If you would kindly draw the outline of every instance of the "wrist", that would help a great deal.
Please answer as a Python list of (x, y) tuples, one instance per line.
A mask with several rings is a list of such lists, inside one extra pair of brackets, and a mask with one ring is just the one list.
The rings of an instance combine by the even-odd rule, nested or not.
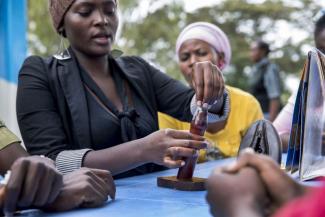
[(55, 169), (56, 169), (55, 162), (51, 159), (42, 155), (41, 155), (39, 159), (41, 159), (39, 160), (50, 167), (54, 168)]
[(227, 216), (232, 217), (240, 217), (245, 216), (256, 217), (260, 217), (264, 216), (263, 213), (262, 208), (257, 205), (261, 202), (255, 200), (252, 196), (248, 196), (246, 197), (238, 197), (241, 199), (235, 200), (233, 201), (230, 207), (230, 211), (227, 215)]
[(141, 162), (139, 163), (143, 164), (152, 162), (152, 160), (150, 154), (146, 154), (150, 151), (147, 150), (149, 149), (151, 145), (147, 138), (148, 137), (146, 137), (136, 140), (137, 141), (135, 149), (135, 157), (136, 159), (140, 159)]
[[(226, 120), (227, 120), (229, 112), (230, 112), (230, 97), (227, 89), (225, 89), (223, 96), (214, 103), (211, 105), (209, 105), (208, 114), (208, 123), (211, 123), (222, 122)], [(192, 115), (194, 114), (197, 108), (196, 99), (196, 95), (194, 95), (191, 101), (190, 108)]]

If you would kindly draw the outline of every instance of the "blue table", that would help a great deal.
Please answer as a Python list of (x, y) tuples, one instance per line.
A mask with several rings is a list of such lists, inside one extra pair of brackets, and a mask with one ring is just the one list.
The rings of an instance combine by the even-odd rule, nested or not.
[[(126, 217), (160, 217), (164, 216), (173, 217), (180, 217), (199, 216), (201, 217), (210, 216), (208, 204), (205, 199), (206, 191), (188, 192), (157, 187), (156, 180), (158, 176), (167, 176), (176, 175), (178, 169), (174, 169), (156, 173), (140, 176), (122, 179), (116, 181), (117, 191), (116, 200), (107, 202), (103, 207), (91, 209), (80, 209), (62, 213), (49, 214), (38, 211), (26, 211), (22, 213), (22, 216), (33, 216), (56, 217), (75, 216), (82, 217), (86, 216), (97, 217), (117, 217), (121, 216)], [(196, 165), (195, 176), (204, 178), (208, 177), (212, 170), (217, 167), (228, 164), (234, 160), (234, 158), (209, 162)]]

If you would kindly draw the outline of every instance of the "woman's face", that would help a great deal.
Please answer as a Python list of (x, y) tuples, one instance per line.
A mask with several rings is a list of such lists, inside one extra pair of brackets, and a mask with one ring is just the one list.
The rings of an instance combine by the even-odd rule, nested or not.
[(116, 9), (116, 4), (114, 0), (76, 0), (67, 12), (64, 18), (63, 30), (70, 43), (71, 47), (84, 54), (90, 56), (98, 56), (107, 55), (110, 51), (115, 38), (118, 25), (118, 19)]
[(209, 61), (216, 65), (220, 67), (224, 62), (223, 54), (219, 55), (216, 51), (211, 45), (204, 41), (196, 39), (192, 39), (185, 41), (181, 46), (178, 54), (179, 62), (179, 66), (182, 73), (186, 80), (190, 85), (192, 84), (191, 80), (191, 76), (194, 64), (197, 62)]

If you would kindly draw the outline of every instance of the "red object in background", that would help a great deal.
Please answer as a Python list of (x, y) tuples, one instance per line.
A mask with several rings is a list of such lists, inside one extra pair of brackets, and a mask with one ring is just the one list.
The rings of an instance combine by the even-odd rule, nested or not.
[[(300, 198), (298, 198), (284, 205), (273, 217), (324, 217), (325, 215), (325, 185), (324, 185), (320, 187), (314, 187), (316, 188), (304, 196)], [(325, 184), (325, 179), (321, 179), (324, 183), (322, 184)]]
[[(190, 133), (198, 135), (203, 136), (206, 130), (208, 125), (207, 118), (208, 111), (207, 110), (207, 104), (203, 105), (205, 106), (199, 107), (198, 107), (193, 117), (190, 128)], [(197, 154), (198, 155), (185, 159), (185, 165), (179, 169), (177, 176), (178, 179), (187, 180), (188, 180), (192, 179), (196, 163), (199, 155)]]

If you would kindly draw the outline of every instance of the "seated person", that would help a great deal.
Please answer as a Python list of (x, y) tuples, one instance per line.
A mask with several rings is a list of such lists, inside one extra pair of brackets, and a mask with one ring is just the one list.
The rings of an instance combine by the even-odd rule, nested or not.
[[(139, 57), (133, 56), (112, 57), (112, 48), (118, 25), (117, 6), (117, 0), (49, 0), (50, 12), (56, 32), (69, 41), (70, 47), (61, 53), (45, 58), (34, 56), (28, 57), (20, 70), (17, 95), (17, 117), (21, 133), (27, 149), (32, 154), (44, 155), (54, 160), (59, 171), (64, 173), (72, 171), (82, 166), (108, 170), (117, 178), (148, 173), (170, 167), (174, 168), (182, 166), (185, 162), (178, 157), (189, 157), (195, 155), (197, 150), (207, 146), (204, 138), (186, 132), (174, 130), (159, 130), (157, 112), (161, 111), (185, 121), (190, 121), (192, 117), (190, 106), (200, 102), (212, 104), (223, 95), (223, 80), (222, 75), (215, 65), (208, 62), (198, 63), (198, 67), (191, 73), (196, 83), (194, 90), (169, 77)], [(218, 100), (209, 111), (217, 116), (223, 112), (213, 108), (222, 108), (223, 100)], [(212, 84), (208, 86), (204, 84), (202, 75), (211, 80)]]
[(0, 214), (2, 210), (6, 213), (11, 213), (18, 209), (34, 208), (38, 208), (50, 211), (63, 211), (79, 207), (94, 207), (102, 205), (107, 201), (108, 194), (111, 198), (115, 198), (115, 186), (111, 175), (108, 171), (84, 168), (63, 176), (56, 169), (53, 161), (45, 157), (33, 156), (29, 156), (20, 144), (19, 139), (10, 131), (4, 125), (0, 120), (0, 175), (4, 175), (7, 170), (11, 171), (8, 183), (0, 186)]
[(267, 156), (253, 153), (255, 152), (251, 149), (243, 151), (236, 163), (224, 167), (215, 169), (211, 174), (207, 182), (207, 199), (210, 205), (210, 211), (214, 216), (223, 217), (234, 217), (241, 216), (260, 217), (264, 216), (287, 217), (301, 217), (299, 216), (318, 217), (325, 216), (325, 187), (312, 187), (300, 184), (293, 179), (282, 170), (277, 163)]
[[(254, 97), (248, 93), (234, 87), (226, 86), (226, 90), (228, 93), (228, 100), (224, 106), (223, 110), (226, 115), (220, 118), (219, 122), (209, 124), (205, 136), (216, 150), (215, 154), (212, 147), (211, 158), (218, 158), (218, 152), (219, 149), (221, 156), (227, 157), (236, 155), (242, 138), (251, 124), (257, 120), (263, 118), (261, 107)], [(222, 70), (231, 63), (231, 49), (228, 38), (222, 30), (213, 24), (202, 22), (198, 22), (188, 25), (179, 35), (176, 44), (176, 51), (178, 58), (178, 64), (183, 75), (190, 86), (193, 87), (193, 81), (191, 76), (191, 72), (195, 66), (197, 62), (209, 61), (216, 65)], [(189, 130), (191, 124), (179, 121), (165, 114), (159, 113), (159, 126), (161, 129), (170, 128), (180, 130)], [(206, 159), (206, 149), (200, 152), (199, 162)]]

